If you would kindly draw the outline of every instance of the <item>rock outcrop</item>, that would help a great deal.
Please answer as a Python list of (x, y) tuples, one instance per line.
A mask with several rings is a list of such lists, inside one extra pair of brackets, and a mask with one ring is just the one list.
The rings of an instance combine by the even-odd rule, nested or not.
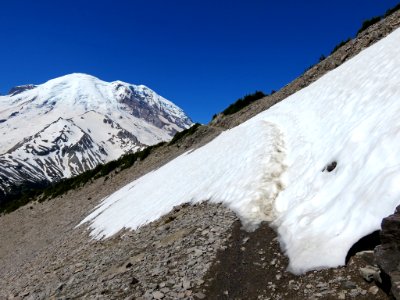
[(32, 84), (28, 84), (28, 85), (17, 86), (10, 89), (8, 95), (13, 96), (22, 93), (22, 92), (36, 88), (37, 86)]
[(383, 273), (389, 276), (391, 285), (391, 293), (396, 299), (400, 299), (400, 205), (396, 209), (395, 213), (383, 219), (382, 224), (382, 228), (380, 236), (381, 238), (381, 245), (375, 248), (375, 257), (377, 262)]

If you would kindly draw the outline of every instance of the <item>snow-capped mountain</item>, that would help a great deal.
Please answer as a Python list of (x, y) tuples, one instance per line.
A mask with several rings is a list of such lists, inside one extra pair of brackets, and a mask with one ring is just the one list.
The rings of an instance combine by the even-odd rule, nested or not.
[(126, 153), (136, 151), (148, 145), (170, 140), (175, 133), (191, 126), (192, 122), (179, 107), (143, 85), (133, 85), (121, 81), (107, 82), (86, 74), (72, 74), (51, 80), (41, 85), (26, 85), (12, 88), (7, 96), (0, 96), (0, 191), (6, 192), (8, 186), (25, 182), (51, 181), (72, 176), (92, 168), (101, 163), (116, 159)]
[(308, 270), (343, 265), (349, 249), (361, 238), (379, 229), (383, 218), (392, 213), (400, 202), (400, 77), (400, 28), (308, 86), (267, 110), (236, 127), (223, 133), (203, 147), (187, 152), (160, 168), (139, 178), (106, 198), (81, 224), (88, 222), (92, 231), (92, 236), (98, 238), (109, 237), (125, 227), (134, 229), (155, 220), (171, 211), (174, 206), (187, 202), (196, 203), (207, 200), (224, 203), (240, 216), (245, 226), (251, 229), (263, 221), (270, 221), (277, 230), (283, 249), (290, 259), (289, 269), (297, 274)]

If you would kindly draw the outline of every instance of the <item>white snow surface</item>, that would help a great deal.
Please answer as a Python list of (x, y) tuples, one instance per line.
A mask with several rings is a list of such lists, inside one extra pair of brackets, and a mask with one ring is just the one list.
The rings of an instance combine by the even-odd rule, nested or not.
[[(184, 154), (162, 167), (134, 181), (105, 199), (82, 223), (89, 222), (93, 237), (100, 238), (111, 236), (123, 228), (137, 228), (158, 218), (167, 213), (176, 205), (186, 202), (194, 203), (206, 200), (224, 203), (235, 211), (241, 218), (245, 226), (251, 229), (264, 220), (271, 221), (277, 230), (282, 246), (290, 260), (289, 270), (298, 273), (313, 269), (343, 265), (349, 248), (362, 237), (380, 228), (381, 219), (392, 213), (400, 200), (400, 29), (391, 34), (309, 86), (237, 127), (223, 133), (207, 145)], [(333, 161), (337, 162), (336, 168), (330, 172), (323, 169)]]

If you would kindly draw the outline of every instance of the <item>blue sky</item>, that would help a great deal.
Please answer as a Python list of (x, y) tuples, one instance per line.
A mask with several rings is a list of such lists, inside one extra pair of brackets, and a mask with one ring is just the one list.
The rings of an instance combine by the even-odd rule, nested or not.
[(30, 83), (39, 84), (56, 77), (75, 72), (88, 73), (106, 81), (121, 80), (136, 84), (145, 84), (184, 109), (194, 121), (206, 123), (212, 116), (243, 95), (259, 90), (266, 92), (277, 90), (301, 74), (306, 68), (315, 63), (322, 54), (328, 55), (333, 47), (342, 40), (355, 35), (363, 20), (381, 14), (399, 1), (363, 0), (340, 0), (333, 2), (310, 0), (305, 1), (217, 0), (135, 0), (128, 1), (83, 0), (0, 1), (0, 93), (5, 94), (12, 86)]

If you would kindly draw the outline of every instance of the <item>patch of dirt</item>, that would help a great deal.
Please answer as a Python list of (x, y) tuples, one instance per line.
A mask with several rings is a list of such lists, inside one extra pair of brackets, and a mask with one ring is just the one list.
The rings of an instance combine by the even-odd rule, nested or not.
[(312, 271), (299, 276), (294, 275), (286, 270), (288, 259), (281, 252), (276, 234), (265, 222), (258, 229), (250, 233), (242, 230), (240, 222), (236, 222), (233, 227), (228, 247), (218, 253), (216, 260), (204, 279), (206, 283), (197, 291), (206, 295), (208, 299), (346, 299), (389, 299), (387, 295), (373, 283), (366, 282), (360, 274), (360, 269), (368, 265), (371, 261), (372, 253), (365, 252), (351, 258), (348, 266), (317, 271)]

